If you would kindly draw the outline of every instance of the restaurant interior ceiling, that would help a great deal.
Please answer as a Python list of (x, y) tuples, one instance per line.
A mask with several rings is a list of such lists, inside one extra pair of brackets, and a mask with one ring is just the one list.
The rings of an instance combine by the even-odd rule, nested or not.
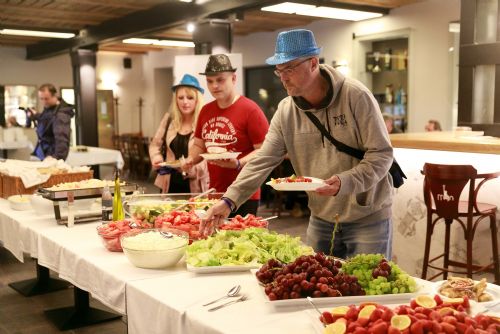
[[(95, 47), (102, 51), (118, 51), (132, 53), (143, 53), (154, 50), (160, 50), (169, 46), (142, 45), (126, 44), (121, 41), (126, 38), (149, 38), (188, 41), (192, 41), (192, 33), (186, 29), (188, 23), (214, 19), (228, 20), (233, 23), (232, 27), (234, 35), (246, 35), (258, 32), (268, 32), (286, 28), (304, 26), (314, 21), (324, 19), (319, 17), (286, 14), (261, 11), (260, 8), (282, 2), (267, 0), (256, 1), (238, 0), (123, 0), (0, 0), (0, 46), (27, 47), (27, 59), (41, 59), (64, 53), (71, 49)], [(368, 8), (386, 10), (418, 2), (423, 0), (313, 0), (296, 2), (353, 8)], [(75, 37), (64, 39), (3, 34), (3, 29), (12, 29), (74, 33)]]

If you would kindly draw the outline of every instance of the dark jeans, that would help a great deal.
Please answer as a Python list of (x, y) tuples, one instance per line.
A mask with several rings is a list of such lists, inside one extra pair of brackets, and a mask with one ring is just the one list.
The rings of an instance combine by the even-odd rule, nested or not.
[(247, 214), (251, 214), (256, 215), (259, 204), (259, 200), (248, 200), (240, 206), (236, 212), (232, 213), (231, 213), (230, 217), (233, 217), (239, 214), (239, 215), (244, 216)]

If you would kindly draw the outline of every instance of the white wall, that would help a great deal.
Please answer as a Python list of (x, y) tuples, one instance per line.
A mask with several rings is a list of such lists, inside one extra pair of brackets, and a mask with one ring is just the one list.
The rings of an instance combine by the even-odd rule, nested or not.
[[(145, 81), (142, 62), (144, 58), (140, 55), (128, 55), (123, 53), (109, 52), (98, 52), (97, 57), (96, 73), (97, 89), (113, 89), (114, 96), (118, 98), (118, 106), (119, 134), (128, 133), (132, 132), (136, 133), (140, 131), (139, 124), (139, 97), (144, 98), (144, 89)], [(131, 58), (132, 67), (126, 70), (123, 65), (123, 58)], [(143, 105), (143, 121), (144, 119), (144, 112), (145, 107)], [(143, 129), (145, 127), (143, 122)]]
[[(177, 55), (189, 55), (194, 54), (193, 49), (181, 49), (177, 50), (165, 50), (158, 52), (150, 52), (146, 55), (143, 56), (143, 62), (144, 88), (145, 108), (142, 116), (147, 118), (143, 120), (144, 135), (152, 137), (155, 133), (161, 119), (167, 110), (162, 110), (161, 104), (156, 104), (155, 92), (161, 91), (162, 90), (154, 87), (154, 73), (156, 68), (172, 68), (174, 63), (174, 57)], [(164, 94), (170, 94), (171, 87), (164, 87)]]
[[(312, 30), (315, 34), (318, 45), (323, 47), (322, 55), (328, 65), (334, 60), (347, 60), (348, 64), (353, 64), (356, 56), (353, 52), (353, 45), (352, 34), (359, 36), (385, 33), (409, 28), (411, 32), (411, 43), (412, 52), (409, 60), (410, 76), (408, 100), (409, 104), (409, 117), (410, 131), (423, 131), (425, 123), (431, 118), (440, 120), (445, 129), (450, 129), (452, 124), (452, 103), (449, 93), (451, 86), (449, 67), (448, 47), (449, 39), (448, 22), (459, 20), (460, 16), (460, 0), (429, 0), (424, 2), (406, 6), (392, 10), (389, 15), (376, 19), (352, 23), (325, 19), (303, 27)], [(263, 65), (266, 58), (274, 54), (274, 49), (276, 38), (278, 32), (258, 33), (243, 37), (235, 37), (233, 52), (243, 54), (244, 66), (250, 66)]]
[(0, 46), (0, 85), (14, 85), (18, 84), (27, 85), (36, 85), (37, 87), (45, 83), (53, 83), (58, 89), (61, 87), (73, 87), (72, 76), (71, 63), (69, 55), (62, 55), (47, 59), (36, 61), (29, 61), (25, 60), (25, 48), (9, 47)]

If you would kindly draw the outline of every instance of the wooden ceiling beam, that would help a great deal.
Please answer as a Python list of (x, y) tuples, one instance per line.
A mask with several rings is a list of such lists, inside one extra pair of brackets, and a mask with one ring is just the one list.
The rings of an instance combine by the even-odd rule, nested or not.
[(27, 58), (32, 60), (37, 59), (41, 59), (64, 53), (72, 49), (91, 47), (101, 43), (114, 42), (127, 38), (147, 35), (183, 24), (189, 21), (197, 21), (215, 14), (227, 13), (239, 10), (244, 10), (271, 3), (276, 1), (264, 0), (219, 0), (206, 2), (202, 4), (188, 3), (176, 1), (170, 1), (150, 8), (146, 10), (135, 12), (122, 17), (106, 21), (96, 26), (89, 27), (84, 34), (68, 40), (53, 40), (36, 44), (27, 47)]
[[(15, 12), (15, 15), (35, 15), (37, 20), (40, 15), (62, 15), (64, 19), (64, 17), (71, 16), (82, 17), (82, 10), (71, 10), (63, 9), (34, 7), (34, 6), (27, 7), (19, 5), (5, 4), (0, 4), (0, 10), (4, 10), (11, 11)], [(85, 17), (89, 17), (94, 20), (100, 19), (99, 21), (112, 18), (119, 16), (118, 14), (113, 14), (91, 11), (85, 11)]]
[[(143, 10), (149, 7), (151, 5), (146, 3), (142, 4), (141, 5), (141, 1), (136, 1), (132, 3), (131, 2), (127, 2), (120, 0), (116, 1), (108, 0), (104, 1), (100, 0), (78, 0), (78, 4), (83, 4), (99, 6), (103, 7), (120, 8), (124, 8), (134, 10)], [(67, 1), (65, 2), (73, 3), (73, 1)]]
[(45, 16), (35, 17), (24, 17), (20, 19), (19, 17), (14, 17), (9, 14), (4, 12), (0, 12), (0, 19), (3, 25), (6, 22), (13, 22), (13, 24), (24, 21), (24, 22), (29, 21), (36, 22), (37, 26), (40, 22), (59, 23), (70, 24), (77, 25), (75, 24), (84, 25), (95, 25), (100, 24), (101, 20), (92, 19), (88, 19), (81, 15), (79, 18), (75, 17), (49, 17)]

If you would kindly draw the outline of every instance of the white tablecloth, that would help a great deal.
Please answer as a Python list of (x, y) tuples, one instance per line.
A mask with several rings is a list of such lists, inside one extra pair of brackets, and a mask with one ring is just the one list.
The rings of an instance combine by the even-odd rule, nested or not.
[(24, 140), (20, 141), (16, 141), (0, 142), (0, 149), (7, 150), (14, 150), (24, 148), (29, 148), (33, 149), (33, 147), (32, 143), (28, 140)]
[[(196, 275), (187, 272), (181, 275), (131, 282), (127, 286), (127, 301), (128, 329), (130, 334), (141, 333), (157, 334), (164, 333), (266, 333), (315, 333), (312, 323), (312, 317), (305, 311), (308, 307), (304, 299), (304, 307), (289, 308), (279, 311), (267, 303), (265, 295), (261, 292), (256, 280), (250, 272), (238, 274)], [(214, 312), (208, 312), (208, 308), (221, 304), (217, 303), (204, 308), (202, 305), (225, 294), (235, 283), (242, 286), (241, 293), (246, 294), (250, 299), (221, 309)]]
[(107, 164), (114, 164), (120, 169), (122, 169), (124, 165), (124, 161), (121, 152), (117, 150), (95, 147), (87, 147), (88, 151), (86, 152), (78, 152), (70, 149), (66, 162), (72, 166), (96, 165)]
[[(318, 334), (316, 326), (312, 325), (315, 321), (319, 322), (317, 313), (311, 311), (311, 307), (305, 299), (297, 300), (300, 305), (276, 308), (268, 302), (263, 290), (252, 273), (248, 271), (243, 273), (209, 274), (198, 275), (187, 272), (174, 276), (157, 278), (131, 282), (127, 286), (127, 309), (129, 334), (144, 333), (153, 334), (170, 333), (203, 333), (207, 334), (218, 333), (267, 333), (271, 334), (284, 333)], [(245, 301), (234, 304), (213, 312), (208, 312), (208, 309), (224, 302), (222, 301), (206, 307), (202, 305), (224, 295), (230, 288), (237, 284), (242, 286), (240, 293), (250, 297)], [(433, 289), (432, 283), (420, 280), (418, 284), (422, 285), (421, 293), (430, 293)]]
[(130, 281), (178, 274), (184, 272), (185, 268), (181, 264), (173, 270), (149, 270), (134, 267), (121, 252), (110, 252), (105, 249), (96, 232), (96, 228), (100, 223), (76, 224), (71, 229), (63, 225), (58, 225), (52, 215), (41, 216), (31, 210), (27, 211), (15, 211), (10, 208), (7, 200), (0, 199), (0, 239), (6, 248), (21, 261), (23, 261), (23, 251), (38, 259), (39, 264), (58, 273), (60, 277), (70, 282), (83, 290), (87, 291), (94, 297), (110, 308), (124, 315), (126, 311), (125, 300), (125, 285)]

